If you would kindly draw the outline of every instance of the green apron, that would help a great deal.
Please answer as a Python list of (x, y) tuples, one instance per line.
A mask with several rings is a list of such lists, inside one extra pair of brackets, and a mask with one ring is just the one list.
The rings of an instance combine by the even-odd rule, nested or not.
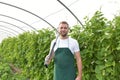
[(74, 62), (75, 60), (74, 61), (74, 56), (70, 50), (68, 49), (70, 48), (59, 48), (55, 51), (54, 62), (54, 80), (75, 80), (76, 74)]

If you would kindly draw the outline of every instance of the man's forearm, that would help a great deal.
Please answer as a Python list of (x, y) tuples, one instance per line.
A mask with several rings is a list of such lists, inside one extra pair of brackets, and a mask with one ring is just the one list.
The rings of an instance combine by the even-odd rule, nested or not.
[(82, 80), (82, 62), (80, 58), (77, 62), (78, 74), (78, 75), (80, 78)]
[(76, 52), (75, 56), (76, 58), (77, 66), (78, 72), (77, 79), (75, 80), (82, 80), (82, 62), (80, 54), (80, 52)]

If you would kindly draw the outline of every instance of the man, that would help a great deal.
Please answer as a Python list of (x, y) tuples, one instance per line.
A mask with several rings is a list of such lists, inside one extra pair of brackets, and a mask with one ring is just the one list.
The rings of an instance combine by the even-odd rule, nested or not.
[[(61, 21), (63, 22), (60, 22), (58, 29), (58, 31), (60, 35), (58, 39), (57, 40), (57, 41), (54, 39), (51, 43), (50, 52), (52, 48), (54, 43), (56, 41), (56, 45), (55, 46), (52, 52), (52, 57), (50, 57), (50, 54), (47, 55), (45, 59), (45, 60), (48, 65), (53, 57), (54, 57), (54, 80), (82, 80), (82, 63), (81, 59), (79, 46), (77, 40), (74, 39), (68, 36), (69, 28), (69, 24), (65, 21)], [(75, 58), (76, 60), (76, 61), (78, 73), (76, 71), (75, 68)], [(77, 74), (77, 75), (76, 77), (76, 72)]]

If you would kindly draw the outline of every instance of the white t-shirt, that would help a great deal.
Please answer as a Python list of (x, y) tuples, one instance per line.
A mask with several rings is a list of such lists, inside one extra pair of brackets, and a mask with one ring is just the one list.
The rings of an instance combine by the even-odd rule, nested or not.
[(69, 48), (73, 54), (76, 52), (80, 51), (78, 42), (76, 42), (78, 41), (74, 39), (70, 37), (66, 39), (62, 39), (58, 38), (57, 41), (55, 40), (57, 39), (54, 39), (51, 43), (50, 50), (50, 52), (53, 46), (54, 42), (56, 41), (56, 43), (56, 44), (54, 48), (54, 53), (57, 49), (58, 48)]

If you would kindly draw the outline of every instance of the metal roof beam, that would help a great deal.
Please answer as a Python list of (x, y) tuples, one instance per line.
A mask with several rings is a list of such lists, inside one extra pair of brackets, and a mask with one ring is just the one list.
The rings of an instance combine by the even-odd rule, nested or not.
[(34, 16), (35, 16), (40, 19), (47, 23), (48, 24), (55, 30), (57, 31), (57, 29), (47, 21), (39, 16), (32, 12), (22, 8), (14, 5), (3, 2), (0, 2), (2, 4), (10, 6), (21, 10), (33, 15)]
[(25, 30), (16, 25), (13, 24), (5, 21), (0, 21), (0, 22), (8, 24), (18, 28), (23, 31), (25, 31)]
[(7, 30), (0, 28), (0, 30), (11, 33), (11, 34), (16, 35), (16, 34), (8, 30)]
[(36, 29), (27, 23), (18, 19), (7, 15), (1, 14), (0, 15), (1, 16), (2, 16), (15, 20), (24, 24), (36, 31), (38, 31)]
[(2, 27), (13, 31), (19, 34), (21, 34), (19, 32), (15, 30), (10, 28), (3, 25), (0, 25), (0, 27)]

